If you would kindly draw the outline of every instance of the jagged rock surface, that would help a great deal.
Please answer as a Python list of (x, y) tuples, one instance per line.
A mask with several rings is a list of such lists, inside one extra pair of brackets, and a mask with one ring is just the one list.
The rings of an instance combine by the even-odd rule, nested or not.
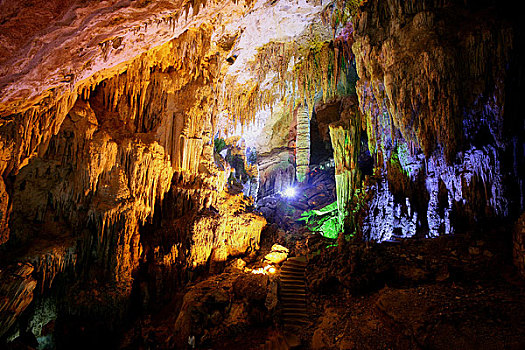
[(3, 336), (8, 329), (13, 325), (21, 314), (29, 305), (33, 299), (33, 290), (36, 288), (37, 282), (31, 275), (34, 269), (32, 265), (28, 264), (20, 264), (20, 265), (7, 269), (0, 270), (0, 279), (2, 283), (0, 287), (0, 336)]
[(370, 189), (362, 225), (364, 236), (381, 241), (395, 236), (408, 237), (416, 234), (429, 237), (453, 233), (457, 224), (471, 224), (488, 217), (505, 217), (520, 204), (508, 202), (509, 189), (523, 186), (504, 181), (505, 172), (517, 172), (520, 161), (504, 165), (502, 159), (510, 153), (522, 152), (513, 146), (517, 130), (510, 130), (504, 127), (504, 100), (509, 97), (504, 85), (509, 73), (510, 56), (515, 34), (507, 21), (479, 10), (469, 3), (431, 1), (427, 3), (416, 1), (368, 1), (362, 8), (354, 23), (354, 51), (359, 79), (356, 87), (361, 110), (367, 119), (362, 128), (368, 132), (368, 146), (376, 162), (376, 178), (366, 184)]
[[(227, 175), (214, 166), (212, 141), (215, 121), (211, 114), (220, 80), (221, 66), (232, 45), (222, 45), (224, 33), (216, 30), (229, 21), (241, 17), (250, 7), (251, 3), (198, 1), (125, 3), (112, 1), (89, 5), (72, 2), (43, 9), (42, 17), (31, 22), (33, 29), (22, 23), (33, 10), (22, 7), (17, 13), (15, 3), (1, 4), (10, 7), (2, 22), (4, 29), (1, 44), (11, 49), (2, 53), (0, 152), (0, 240), (4, 250), (28, 249), (27, 255), (6, 254), (7, 265), (27, 260), (36, 266), (31, 275), (41, 287), (36, 297), (51, 287), (56, 276), (71, 269), (72, 286), (60, 285), (67, 295), (80, 295), (58, 311), (63, 314), (97, 319), (108, 313), (108, 322), (121, 323), (128, 307), (134, 275), (137, 271), (145, 248), (140, 231), (148, 221), (153, 222), (156, 209), (167, 212), (162, 203), (167, 195), (177, 217), (196, 213), (162, 259), (167, 271), (176, 270), (178, 275), (206, 263), (212, 255), (218, 260), (256, 250), (265, 219), (248, 211), (246, 203), (237, 205), (235, 197), (224, 193)], [(101, 292), (108, 294), (96, 309), (91, 307)], [(192, 242), (183, 253), (178, 253), (177, 244)], [(88, 278), (97, 282), (85, 285), (79, 280)], [(40, 30), (41, 38), (32, 37), (32, 30)], [(34, 287), (25, 294), (30, 303)], [(10, 321), (2, 325), (2, 332), (12, 325)], [(12, 317), (14, 321), (23, 308)], [(1, 305), (9, 305), (11, 298)]]
[[(353, 219), (366, 239), (380, 240), (417, 235), (431, 237), (454, 232), (459, 222), (465, 225), (482, 222), (484, 218), (505, 218), (523, 208), (523, 180), (523, 162), (522, 115), (509, 124), (505, 104), (509, 97), (512, 58), (517, 32), (503, 19), (471, 1), (353, 1), (363, 5), (343, 29), (326, 15), (336, 7), (318, 0), (246, 1), (177, 0), (173, 1), (26, 1), (1, 1), (0, 28), (0, 261), (0, 311), (0, 335), (13, 325), (22, 313), (34, 312), (28, 305), (56, 287), (67, 299), (56, 311), (67, 334), (68, 318), (86, 318), (77, 328), (98, 320), (101, 328), (117, 327), (126, 318), (133, 290), (138, 294), (145, 310), (201, 273), (220, 272), (227, 258), (252, 253), (258, 246), (264, 221), (228, 182), (234, 168), (214, 153), (214, 137), (230, 135), (232, 128), (251, 129), (253, 142), (259, 147), (258, 173), (260, 197), (259, 209), (287, 228), (296, 226), (299, 213), (333, 202), (333, 181), (322, 176), (309, 177), (298, 200), (283, 201), (277, 194), (305, 175), (309, 157), (308, 122), (315, 106), (342, 100), (337, 117), (319, 126), (326, 137), (329, 127), (335, 158), (338, 200), (341, 216), (347, 216), (350, 204), (361, 214)], [(212, 313), (209, 325), (246, 317), (246, 305), (238, 303), (225, 310), (225, 292), (211, 297), (221, 310), (205, 307), (197, 313)], [(351, 92), (348, 79), (354, 55), (359, 77), (357, 92), (361, 114), (354, 111), (349, 98), (334, 98)], [(361, 184), (360, 157), (374, 157), (375, 172), (363, 177), (366, 191), (355, 191)], [(189, 318), (180, 322), (182, 344), (197, 321)], [(182, 307), (187, 310), (210, 290), (211, 280)], [(261, 301), (261, 295), (245, 295), (240, 281), (237, 297)], [(245, 166), (245, 144), (235, 152)], [(419, 275), (414, 269), (399, 274)], [(369, 153), (362, 142), (366, 133)], [(297, 106), (308, 104), (308, 113)], [(231, 281), (219, 280), (228, 289)]]

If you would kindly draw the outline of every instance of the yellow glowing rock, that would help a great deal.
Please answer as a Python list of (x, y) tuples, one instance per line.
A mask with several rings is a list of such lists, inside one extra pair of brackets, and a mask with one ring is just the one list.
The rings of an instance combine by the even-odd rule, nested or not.
[(282, 246), (277, 244), (274, 244), (271, 249), (271, 252), (267, 254), (264, 258), (264, 262), (265, 261), (271, 264), (279, 264), (286, 260), (288, 256), (289, 251), (288, 248)]

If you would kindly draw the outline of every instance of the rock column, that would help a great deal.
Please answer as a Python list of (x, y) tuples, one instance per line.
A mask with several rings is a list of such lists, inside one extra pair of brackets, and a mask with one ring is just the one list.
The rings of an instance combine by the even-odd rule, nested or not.
[(305, 180), (309, 170), (310, 152), (310, 119), (308, 109), (305, 105), (299, 108), (297, 114), (297, 125), (296, 148), (296, 177), (298, 182), (302, 182)]
[(329, 125), (330, 135), (332, 145), (334, 153), (336, 188), (337, 200), (340, 223), (343, 223), (348, 214), (347, 206), (353, 196), (354, 190), (360, 180), (360, 173), (358, 167), (357, 161), (359, 153), (360, 137), (360, 120), (358, 112), (350, 106), (343, 106), (343, 110), (340, 121), (333, 123)]

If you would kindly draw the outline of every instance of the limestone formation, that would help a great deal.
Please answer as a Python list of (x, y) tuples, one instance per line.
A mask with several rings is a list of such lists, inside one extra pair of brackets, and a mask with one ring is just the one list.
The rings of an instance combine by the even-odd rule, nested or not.
[(310, 158), (310, 116), (306, 107), (300, 106), (297, 112), (297, 129), (296, 152), (296, 165), (297, 163), (296, 175), (298, 182), (303, 182), (306, 178), (307, 173), (309, 172)]
[[(28, 1), (0, 0), (0, 347), (75, 347), (97, 348), (106, 337), (105, 348), (181, 348), (194, 336), (199, 347), (228, 348), (246, 332), (254, 332), (241, 347), (271, 346), (291, 334), (281, 334), (282, 308), (278, 296), (283, 285), (294, 294), (300, 284), (300, 314), (285, 304), (286, 316), (298, 316), (305, 329), (292, 336), (306, 347), (360, 348), (354, 330), (358, 314), (346, 317), (339, 304), (320, 311), (329, 298), (366, 309), (349, 295), (376, 291), (386, 283), (443, 283), (507, 260), (470, 238), (476, 234), (498, 232), (501, 247), (511, 242), (506, 227), (523, 215), (525, 193), (523, 105), (523, 25), (505, 1), (443, 0), (186, 0)], [(454, 269), (425, 249), (403, 261), (403, 249), (413, 249), (407, 238), (434, 238), (459, 233), (465, 236), (463, 251), (445, 252)], [(296, 256), (305, 256), (300, 265), (315, 272), (309, 287), (285, 277)], [(395, 296), (417, 295), (414, 290), (390, 293), (387, 289), (375, 304), (380, 312), (395, 316)], [(524, 240), (518, 228), (514, 235), (514, 260), (523, 273)], [(378, 348), (411, 348), (386, 335), (372, 345)], [(433, 344), (416, 325), (408, 331), (425, 348)], [(370, 336), (380, 328), (365, 322)], [(453, 283), (431, 293), (457, 289)], [(348, 327), (333, 335), (339, 321)], [(288, 259), (283, 275), (278, 269)], [(520, 291), (505, 291), (516, 298)]]
[(34, 267), (29, 264), (21, 264), (12, 268), (0, 270), (0, 279), (2, 282), (0, 289), (0, 296), (2, 301), (0, 305), (0, 336), (3, 336), (16, 321), (21, 314), (29, 305), (33, 299), (33, 291), (38, 283), (31, 275)]

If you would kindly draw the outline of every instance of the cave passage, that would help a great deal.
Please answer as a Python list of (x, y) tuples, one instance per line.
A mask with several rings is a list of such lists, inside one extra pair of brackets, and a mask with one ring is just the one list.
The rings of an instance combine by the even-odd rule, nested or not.
[(525, 89), (523, 20), (508, 0), (327, 0), (180, 0), (160, 1), (0, 0), (0, 349), (442, 349), (525, 349), (525, 125), (522, 112)]

